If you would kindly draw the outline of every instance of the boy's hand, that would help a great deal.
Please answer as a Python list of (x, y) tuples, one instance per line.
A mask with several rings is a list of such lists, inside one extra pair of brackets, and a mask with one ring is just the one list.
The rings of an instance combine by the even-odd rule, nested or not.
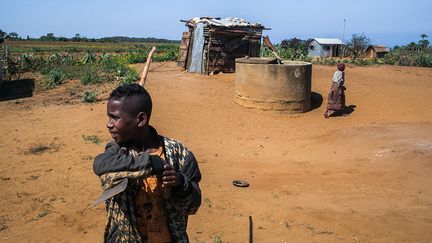
[(150, 158), (152, 170), (153, 174), (157, 175), (161, 175), (163, 173), (164, 169), (164, 163), (162, 159), (159, 156), (155, 155), (150, 155)]
[(162, 179), (163, 187), (169, 186), (173, 187), (177, 187), (183, 185), (183, 177), (176, 172), (174, 168), (170, 165), (166, 164), (164, 166), (164, 170), (162, 176), (163, 176)]

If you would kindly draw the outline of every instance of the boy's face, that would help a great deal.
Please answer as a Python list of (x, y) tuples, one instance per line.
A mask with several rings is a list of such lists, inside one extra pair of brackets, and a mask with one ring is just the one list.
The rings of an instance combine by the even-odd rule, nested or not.
[(110, 99), (107, 104), (107, 110), (108, 120), (107, 127), (113, 139), (118, 143), (124, 143), (132, 140), (138, 135), (138, 131), (140, 122), (140, 119), (136, 116), (131, 115), (126, 108), (127, 106), (127, 101), (123, 100), (118, 100)]

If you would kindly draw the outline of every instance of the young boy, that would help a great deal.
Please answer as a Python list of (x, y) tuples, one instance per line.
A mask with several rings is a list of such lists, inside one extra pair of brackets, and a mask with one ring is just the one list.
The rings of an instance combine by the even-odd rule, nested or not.
[(182, 144), (172, 139), (158, 135), (155, 129), (149, 124), (152, 108), (152, 102), (149, 94), (144, 88), (137, 84), (129, 84), (118, 87), (111, 93), (107, 105), (108, 122), (107, 127), (113, 139), (106, 145), (105, 152), (99, 155), (95, 159), (93, 167), (95, 173), (100, 179), (105, 193), (114, 195), (106, 200), (106, 208), (108, 216), (104, 237), (104, 242), (188, 242), (188, 237), (186, 231), (188, 216), (196, 213), (201, 203), (201, 192), (198, 184), (202, 178), (194, 155)]

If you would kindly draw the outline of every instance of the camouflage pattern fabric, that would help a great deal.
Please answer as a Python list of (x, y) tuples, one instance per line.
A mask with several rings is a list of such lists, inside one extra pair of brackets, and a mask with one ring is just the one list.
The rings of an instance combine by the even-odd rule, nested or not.
[[(188, 187), (185, 194), (183, 191), (180, 195), (173, 192), (170, 198), (166, 200), (165, 206), (167, 210), (168, 218), (168, 223), (171, 235), (174, 242), (188, 242), (188, 237), (186, 231), (188, 216), (195, 213), (200, 205), (201, 201), (201, 195), (198, 183), (201, 177), (195, 158), (191, 152), (184, 146), (180, 143), (170, 138), (161, 137), (165, 148), (165, 152), (166, 162), (173, 166), (179, 172), (185, 174), (184, 178)], [(139, 188), (139, 181), (151, 175), (151, 168), (138, 171), (131, 171), (111, 172), (100, 175), (100, 179), (103, 189), (108, 189), (113, 187), (120, 183), (122, 179), (128, 178), (128, 185), (125, 191), (111, 198), (106, 201), (106, 208), (108, 217), (104, 235), (104, 242), (147, 242), (147, 240), (142, 238), (138, 229), (138, 222), (136, 216), (135, 201)]]

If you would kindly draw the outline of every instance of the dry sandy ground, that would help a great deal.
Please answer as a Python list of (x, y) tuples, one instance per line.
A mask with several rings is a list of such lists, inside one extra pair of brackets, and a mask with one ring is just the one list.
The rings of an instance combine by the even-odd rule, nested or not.
[[(256, 242), (432, 242), (432, 69), (388, 66), (370, 67), (348, 66), (346, 71), (347, 105), (357, 106), (350, 116), (323, 119), (325, 104), (305, 114), (287, 115), (243, 109), (233, 102), (235, 74), (223, 74), (209, 77), (182, 72), (171, 62), (150, 73), (147, 85), (155, 104), (151, 123), (163, 134), (183, 141), (196, 154), (203, 176), (202, 183), (203, 203), (197, 214), (190, 217), (188, 231), (192, 242), (212, 242), (220, 238), (225, 242), (248, 242), (249, 215), (253, 221), (253, 236)], [(88, 208), (100, 192), (98, 179), (92, 173), (92, 158), (103, 150), (104, 146), (86, 142), (82, 136), (98, 135), (105, 142), (110, 139), (106, 129), (105, 102), (89, 105), (77, 103), (57, 105), (56, 98), (67, 100), (70, 94), (64, 86), (29, 98), (0, 102), (0, 164), (0, 242), (101, 242), (106, 215), (103, 206)], [(335, 67), (313, 66), (313, 91), (326, 98)], [(231, 186), (234, 179), (247, 179), (252, 186), (245, 189)], [(40, 154), (30, 153), (29, 148), (39, 148)]]

